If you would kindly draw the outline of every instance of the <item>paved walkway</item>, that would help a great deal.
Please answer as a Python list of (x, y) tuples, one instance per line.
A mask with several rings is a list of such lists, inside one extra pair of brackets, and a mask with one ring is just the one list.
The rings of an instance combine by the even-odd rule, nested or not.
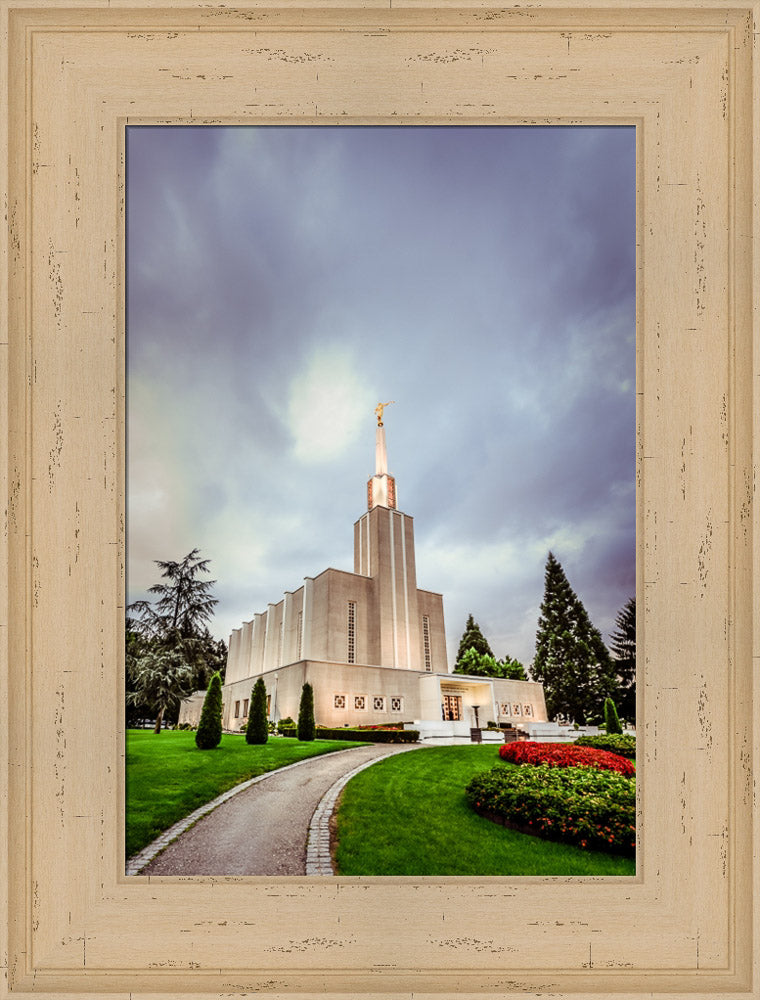
[[(224, 801), (169, 844), (151, 861), (143, 866), (133, 858), (127, 873), (145, 875), (303, 875), (307, 874), (306, 857), (310, 820), (326, 794), (349, 773), (378, 759), (414, 748), (396, 744), (379, 744), (321, 755), (258, 777), (221, 797)], [(151, 853), (149, 848), (140, 855), (145, 858)], [(171, 832), (158, 840), (166, 842)], [(330, 874), (323, 864), (321, 873)]]

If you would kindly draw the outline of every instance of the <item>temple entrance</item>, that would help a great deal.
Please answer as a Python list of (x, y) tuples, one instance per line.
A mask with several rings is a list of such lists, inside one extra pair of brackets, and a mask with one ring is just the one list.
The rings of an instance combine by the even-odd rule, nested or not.
[(443, 721), (459, 721), (462, 717), (462, 698), (458, 695), (443, 695), (442, 710), (442, 717)]

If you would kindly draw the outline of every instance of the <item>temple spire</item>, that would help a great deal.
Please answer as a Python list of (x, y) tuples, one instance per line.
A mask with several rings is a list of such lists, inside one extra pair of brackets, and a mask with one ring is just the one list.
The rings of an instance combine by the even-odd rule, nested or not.
[(396, 491), (394, 478), (388, 474), (385, 431), (382, 419), (384, 409), (395, 401), (390, 401), (386, 403), (379, 403), (375, 410), (377, 417), (375, 467), (375, 475), (368, 480), (368, 510), (380, 505), (396, 510)]

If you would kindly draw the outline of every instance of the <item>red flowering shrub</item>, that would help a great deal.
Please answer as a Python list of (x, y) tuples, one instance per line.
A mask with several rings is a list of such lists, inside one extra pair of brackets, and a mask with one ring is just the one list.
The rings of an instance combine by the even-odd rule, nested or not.
[(501, 759), (510, 763), (534, 765), (546, 764), (552, 767), (572, 767), (585, 766), (614, 771), (625, 777), (635, 776), (635, 767), (631, 761), (614, 753), (589, 747), (556, 743), (544, 743), (532, 741), (516, 741), (511, 743), (501, 745), (498, 752)]

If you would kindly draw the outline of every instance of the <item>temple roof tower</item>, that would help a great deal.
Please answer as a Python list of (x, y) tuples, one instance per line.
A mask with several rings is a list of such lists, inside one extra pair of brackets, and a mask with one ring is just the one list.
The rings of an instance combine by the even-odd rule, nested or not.
[(397, 506), (396, 486), (394, 477), (388, 474), (385, 431), (382, 419), (384, 409), (395, 401), (390, 401), (386, 403), (379, 403), (375, 410), (377, 417), (376, 438), (375, 473), (367, 482), (368, 511), (377, 506), (380, 506), (395, 510)]

